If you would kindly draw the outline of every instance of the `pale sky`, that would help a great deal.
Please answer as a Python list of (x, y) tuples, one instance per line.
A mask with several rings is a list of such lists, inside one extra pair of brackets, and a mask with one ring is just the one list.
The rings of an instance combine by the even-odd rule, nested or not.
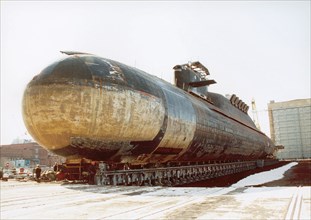
[[(209, 69), (212, 79), (216, 80), (218, 84), (210, 86), (209, 91), (224, 94), (236, 94), (250, 106), (252, 97), (256, 102), (260, 126), (265, 133), (270, 136), (267, 106), (271, 99), (277, 102), (295, 99), (310, 98), (310, 1), (181, 1), (161, 2), (119, 1), (85, 1), (51, 2), (1, 1), (1, 144), (9, 144), (17, 137), (23, 138), (26, 131), (21, 114), (21, 103), (24, 90), (28, 82), (46, 66), (65, 56), (59, 53), (60, 50), (70, 50), (88, 52), (133, 66), (173, 83), (173, 66), (198, 60)], [(251, 108), (248, 113), (252, 117)]]

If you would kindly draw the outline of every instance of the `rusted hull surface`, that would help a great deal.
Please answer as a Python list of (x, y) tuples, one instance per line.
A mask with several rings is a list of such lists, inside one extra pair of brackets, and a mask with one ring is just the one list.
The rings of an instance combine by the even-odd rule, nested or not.
[[(65, 146), (69, 146), (73, 142), (79, 145), (79, 140), (87, 143), (87, 139), (108, 142), (150, 141), (156, 136), (160, 129), (164, 119), (165, 111), (161, 99), (150, 95), (120, 88), (108, 86), (103, 86), (99, 89), (86, 86), (78, 86), (52, 84), (53, 85), (37, 85), (27, 89), (27, 94), (24, 98), (24, 116), (26, 125), (32, 136), (36, 137), (40, 144), (52, 150), (56, 150)], [(94, 145), (93, 148), (99, 147)], [(109, 144), (113, 148), (113, 144)]]
[(51, 65), (29, 83), (24, 94), (23, 105), (24, 120), (28, 130), (35, 140), (48, 149), (65, 156), (87, 157), (91, 159), (135, 163), (160, 163), (170, 161), (195, 161), (249, 159), (263, 158), (273, 153), (273, 144), (267, 137), (256, 129), (248, 115), (238, 112), (234, 107), (230, 108), (229, 100), (217, 94), (210, 94), (214, 98), (215, 106), (201, 100), (155, 77), (138, 70), (117, 62), (93, 56), (75, 55)]

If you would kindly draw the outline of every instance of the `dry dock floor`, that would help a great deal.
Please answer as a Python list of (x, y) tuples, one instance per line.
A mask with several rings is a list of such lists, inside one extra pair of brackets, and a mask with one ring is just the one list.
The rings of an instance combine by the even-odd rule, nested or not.
[(311, 213), (311, 186), (282, 186), (240, 187), (172, 187), (100, 186), (76, 184), (43, 183), (29, 182), (19, 182), (12, 179), (7, 182), (1, 182), (1, 220), (8, 219), (310, 219)]

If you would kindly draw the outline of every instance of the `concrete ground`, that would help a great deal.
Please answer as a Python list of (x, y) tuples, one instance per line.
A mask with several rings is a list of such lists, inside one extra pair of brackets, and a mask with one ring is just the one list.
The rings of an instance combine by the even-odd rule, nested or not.
[(110, 186), (97, 186), (91, 185), (50, 183), (20, 182), (13, 180), (6, 182), (1, 182), (1, 214), (0, 219), (118, 219), (299, 219), (310, 219), (311, 213), (311, 186), (282, 186), (256, 187), (252, 186), (242, 187), (162, 187)]

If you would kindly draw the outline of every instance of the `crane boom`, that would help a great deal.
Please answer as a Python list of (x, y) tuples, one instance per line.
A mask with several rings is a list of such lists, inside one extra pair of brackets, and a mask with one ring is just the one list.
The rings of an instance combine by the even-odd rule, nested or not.
[(251, 103), (252, 105), (253, 120), (256, 126), (259, 130), (261, 130), (260, 127), (258, 116), (258, 114), (256, 106), (255, 99), (253, 98)]

